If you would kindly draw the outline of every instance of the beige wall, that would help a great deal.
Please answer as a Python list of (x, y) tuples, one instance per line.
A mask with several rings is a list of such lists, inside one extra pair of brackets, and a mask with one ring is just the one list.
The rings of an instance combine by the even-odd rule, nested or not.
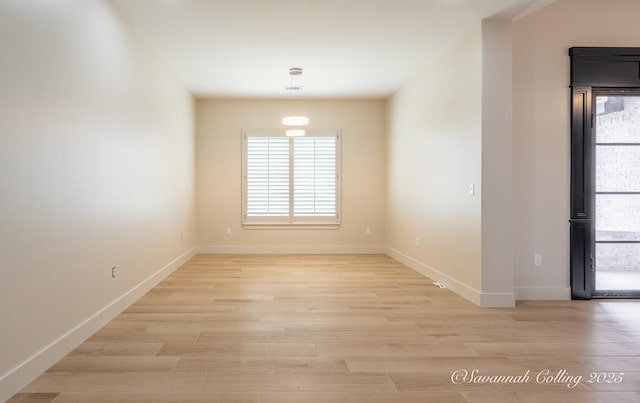
[[(456, 43), (447, 53), (435, 56), (432, 64), (400, 89), (390, 100), (387, 150), (388, 160), (387, 214), (387, 244), (392, 255), (437, 280), (445, 281), (449, 287), (478, 303), (481, 286), (481, 120), (481, 28), (480, 23)], [(475, 184), (475, 196), (468, 195), (469, 184)]]
[[(637, 17), (640, 13), (640, 3), (636, 0), (561, 0), (514, 23), (513, 54), (513, 106), (514, 110), (513, 133), (514, 189), (514, 263), (516, 295), (519, 299), (534, 298), (569, 298), (569, 184), (570, 150), (569, 127), (569, 64), (568, 49), (573, 46), (638, 46), (640, 39)], [(533, 253), (543, 254), (543, 267), (533, 267)]]
[[(198, 242), (203, 252), (351, 252), (379, 252), (384, 242), (384, 211), (385, 165), (384, 143), (386, 122), (386, 102), (379, 100), (267, 100), (199, 99), (197, 103), (197, 142)], [(281, 128), (281, 117), (292, 114), (301, 114), (311, 118), (310, 128), (339, 128), (342, 132), (342, 223), (338, 229), (299, 230), (293, 229), (244, 229), (241, 225), (241, 177), (242, 143), (241, 133), (243, 129), (266, 129)], [(232, 227), (231, 236), (225, 233), (225, 227)], [(365, 235), (365, 227), (371, 227), (371, 235)]]
[[(111, 304), (195, 245), (194, 215), (193, 98), (133, 39), (108, 2), (95, 0), (73, 0), (62, 2), (9, 0), (0, 2), (0, 177), (0, 341), (0, 401), (16, 388), (60, 357), (78, 338), (65, 343), (83, 323), (95, 315), (114, 314)], [(118, 266), (118, 278), (111, 278), (111, 266)], [(46, 354), (50, 355), (38, 364), (32, 364)]]
[(508, 20), (495, 20), (489, 19), (482, 22), (482, 293), (481, 306), (511, 306), (515, 304), (515, 296), (513, 290), (512, 177), (512, 22)]

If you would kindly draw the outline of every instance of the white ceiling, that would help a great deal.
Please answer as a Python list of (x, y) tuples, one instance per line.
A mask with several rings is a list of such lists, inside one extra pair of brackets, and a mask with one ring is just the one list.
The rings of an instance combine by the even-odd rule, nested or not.
[(185, 86), (198, 97), (287, 97), (288, 69), (296, 65), (303, 68), (304, 97), (387, 97), (436, 56), (441, 49), (468, 31), (483, 18), (495, 15), (513, 17), (533, 4), (537, 0), (112, 0), (124, 19), (156, 52)]

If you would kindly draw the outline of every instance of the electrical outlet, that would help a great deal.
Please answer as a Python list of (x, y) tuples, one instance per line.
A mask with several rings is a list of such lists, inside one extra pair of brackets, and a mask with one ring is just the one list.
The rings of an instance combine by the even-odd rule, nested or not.
[(180, 236), (180, 241), (183, 242), (184, 242), (184, 233), (181, 233)]
[(419, 248), (420, 246), (420, 241), (419, 237), (416, 237), (415, 240), (415, 244), (416, 248)]
[(366, 227), (365, 230), (365, 234), (367, 235), (371, 235), (372, 232), (370, 227)]
[(534, 266), (538, 267), (542, 266), (542, 255), (540, 254), (534, 254)]
[(468, 189), (468, 193), (471, 197), (472, 196), (475, 194), (475, 185), (473, 184), (469, 184)]
[(231, 235), (232, 231), (232, 228), (230, 227), (226, 227), (225, 231), (227, 235)]
[(117, 274), (117, 267), (113, 266), (111, 270), (111, 274), (112, 278), (116, 278)]

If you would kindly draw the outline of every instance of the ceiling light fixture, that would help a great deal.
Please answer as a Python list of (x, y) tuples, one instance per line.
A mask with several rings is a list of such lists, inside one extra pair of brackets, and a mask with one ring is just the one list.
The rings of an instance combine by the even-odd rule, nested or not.
[[(289, 69), (290, 82), (288, 86), (284, 88), (294, 97), (302, 95), (302, 91), (303, 87), (300, 78), (303, 72), (302, 68), (298, 67), (293, 67)], [(304, 126), (309, 124), (309, 118), (305, 116), (287, 116), (282, 119), (282, 124), (286, 126)], [(305, 131), (301, 129), (290, 129), (285, 131), (285, 134), (290, 137), (305, 136)]]
[(303, 72), (303, 69), (299, 67), (293, 67), (289, 69), (290, 82), (289, 86), (285, 87), (286, 90), (293, 91), (301, 92), (303, 88), (301, 81), (301, 76)]
[(300, 137), (305, 135), (305, 130), (301, 129), (289, 129), (285, 131), (286, 136), (291, 137)]

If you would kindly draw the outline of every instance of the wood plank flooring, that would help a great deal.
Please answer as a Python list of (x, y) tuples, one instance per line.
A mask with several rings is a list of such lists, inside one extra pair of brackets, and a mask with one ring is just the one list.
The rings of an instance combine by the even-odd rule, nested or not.
[[(385, 255), (243, 255), (200, 255), (195, 257), (12, 398), (10, 402), (240, 402), (252, 403), (427, 402), (444, 403), (551, 402), (640, 402), (640, 301), (616, 301), (520, 302), (515, 309), (481, 309), (447, 290), (434, 287), (431, 281)], [(477, 371), (479, 376), (494, 376), (493, 381), (454, 384), (450, 379), (456, 370)], [(600, 383), (587, 383), (591, 372), (620, 375), (622, 380), (605, 379)], [(523, 375), (530, 371), (528, 382), (508, 383), (494, 377)], [(584, 377), (574, 388), (566, 385), (577, 376)], [(549, 376), (538, 381), (537, 374), (546, 369)]]

